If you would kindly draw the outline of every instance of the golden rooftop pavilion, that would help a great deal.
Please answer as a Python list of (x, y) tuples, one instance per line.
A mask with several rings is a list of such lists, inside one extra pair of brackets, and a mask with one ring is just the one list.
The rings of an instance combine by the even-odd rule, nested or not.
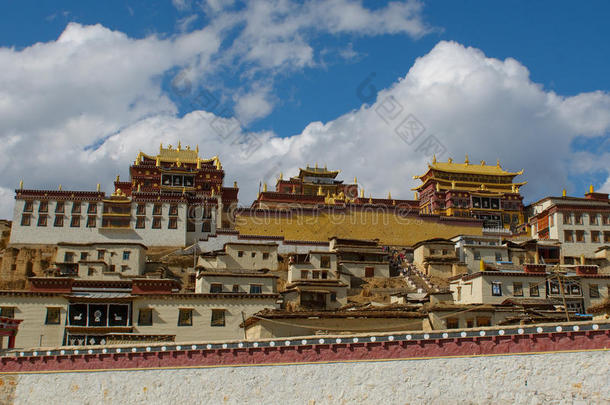
[(484, 160), (477, 164), (471, 164), (467, 155), (464, 163), (455, 163), (451, 158), (446, 162), (438, 162), (435, 156), (426, 173), (413, 178), (422, 180), (422, 184), (415, 188), (416, 198), (419, 202), (420, 213), (454, 217), (471, 217), (483, 220), (485, 228), (502, 228), (515, 230), (518, 225), (524, 222), (522, 197), (519, 190), (527, 182), (513, 182), (516, 176), (523, 174), (523, 170), (516, 172), (510, 172), (503, 169), (498, 161), (496, 165), (487, 165)]

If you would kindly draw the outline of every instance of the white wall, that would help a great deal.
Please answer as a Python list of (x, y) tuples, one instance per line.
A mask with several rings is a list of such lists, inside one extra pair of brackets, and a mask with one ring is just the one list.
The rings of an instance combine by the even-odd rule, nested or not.
[(610, 385), (607, 380), (610, 369), (610, 351), (585, 352), (414, 360), (402, 360), (321, 364), (280, 365), (128, 371), (24, 374), (1, 377), (12, 391), (6, 390), (6, 402), (17, 404), (46, 403), (58, 399), (65, 405), (88, 403), (121, 404), (165, 404), (170, 397), (172, 403), (211, 403), (242, 404), (246, 403), (317, 404), (344, 404), (415, 403), (450, 404), (459, 400), (474, 404), (505, 403), (527, 404), (556, 403), (607, 403), (610, 398)]

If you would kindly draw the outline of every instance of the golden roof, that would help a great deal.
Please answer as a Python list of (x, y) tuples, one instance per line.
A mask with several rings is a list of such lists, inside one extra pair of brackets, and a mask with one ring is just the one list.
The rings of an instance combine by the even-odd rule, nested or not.
[[(428, 165), (429, 170), (434, 170), (451, 173), (472, 174), (498, 176), (515, 176), (523, 174), (523, 170), (516, 172), (510, 172), (505, 170), (500, 166), (500, 162), (498, 160), (496, 165), (487, 165), (484, 160), (479, 163), (481, 164), (470, 164), (467, 154), (464, 163), (454, 163), (450, 157), (448, 162), (438, 162), (434, 156), (433, 162)], [(423, 175), (412, 177), (415, 179), (423, 177)]]
[(300, 168), (299, 178), (303, 176), (301, 175), (311, 175), (316, 176), (331, 177), (333, 178), (337, 176), (340, 172), (339, 170), (335, 171), (329, 171), (326, 167), (322, 168), (318, 168), (317, 163), (315, 167), (311, 167), (307, 166), (306, 168)]
[(215, 165), (220, 166), (219, 160), (217, 156), (209, 159), (199, 159), (199, 148), (197, 144), (195, 151), (188, 146), (183, 149), (180, 142), (178, 142), (178, 146), (175, 148), (171, 145), (169, 145), (165, 149), (161, 143), (159, 150), (159, 153), (155, 156), (150, 155), (140, 152), (138, 158), (138, 162), (144, 157), (162, 162), (183, 163), (193, 164), (200, 163), (209, 163), (214, 162)]

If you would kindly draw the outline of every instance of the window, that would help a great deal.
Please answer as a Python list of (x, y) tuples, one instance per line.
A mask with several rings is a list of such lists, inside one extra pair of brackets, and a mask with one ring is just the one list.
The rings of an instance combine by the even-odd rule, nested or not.
[(160, 204), (155, 204), (153, 208), (153, 215), (162, 215), (162, 205)]
[(604, 231), (604, 243), (606, 243), (610, 242), (610, 232), (606, 231)]
[(498, 262), (502, 261), (502, 254), (498, 252), (496, 252), (495, 255), (495, 260)]
[(254, 258), (256, 257), (256, 252), (251, 252), (251, 257)]
[(71, 212), (74, 213), (81, 213), (81, 203), (79, 202), (73, 202), (72, 204), (72, 208)]
[(138, 204), (136, 210), (136, 214), (139, 215), (146, 215), (146, 204)]
[(308, 278), (308, 273), (310, 273), (306, 270), (301, 270), (301, 277), (299, 278), (303, 279), (303, 280)]
[(241, 292), (239, 290), (239, 286), (238, 284), (234, 284), (232, 287), (232, 291), (233, 293), (237, 293)]
[(447, 249), (442, 249), (442, 255), (447, 255), (448, 253)]
[(365, 276), (366, 278), (370, 277), (374, 277), (375, 275), (375, 267), (365, 267)]
[(33, 210), (33, 202), (31, 201), (26, 201), (24, 205), (24, 207), (23, 211), (26, 212), (32, 212)]
[(589, 289), (589, 294), (590, 298), (598, 298), (600, 297), (599, 290), (599, 286), (596, 284), (590, 284)]
[(492, 282), (492, 296), (502, 296), (501, 282)]
[(268, 252), (264, 252), (262, 255), (262, 259), (265, 260), (269, 259), (269, 254)]
[(523, 284), (520, 282), (514, 282), (513, 285), (513, 296), (523, 296)]
[(320, 272), (315, 270), (313, 271), (312, 272), (312, 278), (315, 279), (319, 279), (320, 277)]
[(145, 217), (141, 216), (143, 217), (137, 217), (136, 220), (136, 229), (141, 229), (145, 228)]
[(571, 214), (569, 213), (564, 213), (563, 216), (563, 223), (566, 224), (571, 224), (572, 222), (571, 218)]
[(529, 286), (529, 296), (532, 297), (539, 297), (539, 288), (537, 283), (530, 283)]
[(432, 255), (436, 254), (436, 250), (434, 249), (430, 249), (430, 255)]
[(195, 224), (191, 219), (187, 220), (187, 232), (195, 232), (196, 229)]
[(96, 274), (96, 272), (95, 268), (91, 267), (88, 267), (88, 276), (92, 276)]
[(447, 318), (446, 321), (446, 328), (449, 329), (455, 329), (459, 328), (459, 319), (457, 318)]
[(38, 211), (41, 212), (48, 212), (48, 202), (44, 201), (42, 201), (39, 203), (39, 207)]
[(129, 270), (129, 266), (127, 265), (121, 265), (121, 272), (125, 272)]
[(597, 214), (595, 213), (590, 213), (589, 216), (589, 224), (592, 225), (597, 225), (598, 223)]
[(88, 216), (87, 221), (87, 228), (95, 228), (96, 226), (96, 222), (97, 218), (94, 216)]
[(211, 323), (210, 325), (214, 327), (224, 327), (225, 325), (225, 310), (223, 309), (212, 309), (211, 319)]
[(139, 308), (138, 319), (138, 326), (152, 326), (153, 324), (153, 310), (150, 308), (141, 308), (140, 310)]
[(262, 285), (252, 284), (250, 286), (250, 294), (261, 294), (262, 292)]
[(189, 309), (181, 308), (183, 309), (179, 309), (178, 320), (178, 326), (192, 326), (193, 324), (193, 309)]
[(480, 252), (475, 250), (473, 253), (474, 253), (474, 260), (481, 260), (481, 257)]
[(478, 327), (482, 327), (491, 326), (491, 318), (489, 317), (476, 317), (477, 328)]
[(584, 230), (577, 230), (576, 233), (576, 241), (581, 243), (585, 241), (585, 235)]
[(14, 318), (15, 311), (15, 307), (0, 307), (0, 316), (8, 318)]
[(64, 223), (64, 216), (62, 215), (56, 215), (54, 221), (54, 227), (63, 227)]
[(115, 272), (116, 267), (117, 266), (113, 264), (109, 266), (109, 272)]
[(130, 259), (130, 253), (132, 252), (128, 251), (123, 251), (123, 260), (125, 261)]
[(468, 328), (473, 328), (474, 326), (474, 319), (469, 319), (466, 321), (467, 327)]
[(64, 255), (64, 262), (69, 263), (74, 262), (74, 253), (72, 252), (65, 252)]
[(161, 217), (153, 217), (152, 228), (155, 229), (161, 229)]
[(72, 216), (70, 226), (73, 227), (80, 227), (80, 216)]
[(591, 231), (591, 242), (594, 243), (599, 243), (600, 241), (600, 232), (598, 231)]
[(103, 250), (98, 250), (97, 253), (98, 253), (97, 258), (99, 260), (103, 260), (105, 255), (105, 251)]
[(243, 257), (244, 252), (242, 251), (238, 251), (238, 257)]
[(330, 297), (330, 301), (332, 302), (336, 302), (337, 300), (336, 292), (331, 292)]
[(48, 325), (56, 325), (60, 324), (60, 318), (61, 308), (57, 307), (47, 307), (47, 311), (45, 320), (45, 324)]
[(177, 229), (177, 218), (169, 218), (168, 225), (168, 229)]
[(89, 203), (88, 206), (87, 213), (90, 214), (96, 214), (97, 212), (97, 204), (95, 203)]
[(46, 227), (47, 225), (48, 215), (44, 214), (39, 214), (37, 225), (37, 226), (42, 227)]
[(574, 242), (573, 235), (573, 231), (569, 231), (567, 230), (565, 231), (564, 232), (564, 242), (569, 243), (570, 243)]
[(610, 215), (602, 215), (602, 221), (603, 225), (610, 225)]
[(331, 263), (330, 256), (321, 256), (320, 262), (321, 264), (319, 265), (323, 268), (329, 268), (331, 267)]
[(31, 215), (29, 214), (22, 214), (21, 221), (21, 226), (30, 226), (31, 222)]
[(177, 216), (178, 214), (178, 205), (176, 204), (171, 204), (169, 210), (169, 215), (172, 216)]
[(88, 252), (81, 252), (80, 255), (80, 260), (87, 260), (88, 258)]
[(327, 279), (328, 277), (328, 272), (326, 271), (322, 271), (321, 274), (321, 278), (323, 279)]
[(222, 293), (222, 284), (218, 283), (212, 283), (210, 286), (210, 293)]

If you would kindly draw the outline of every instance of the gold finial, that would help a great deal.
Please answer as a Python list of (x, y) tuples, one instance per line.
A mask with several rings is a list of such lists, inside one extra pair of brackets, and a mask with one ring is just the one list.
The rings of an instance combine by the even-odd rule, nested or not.
[(358, 177), (354, 177), (354, 184), (357, 184), (358, 183), (357, 178)]
[(592, 183), (589, 188), (589, 193), (594, 193), (594, 187)]
[(62, 186), (63, 185), (59, 184), (58, 189), (60, 192), (62, 190)]
[(414, 193), (414, 200), (418, 200), (418, 193), (416, 190)]
[(237, 181), (234, 181), (233, 186), (234, 188), (238, 188), (238, 186)]
[(196, 148), (196, 152), (198, 155), (199, 151), (199, 147), (197, 143)]
[(495, 165), (499, 168), (501, 168), (499, 159), (497, 159), (497, 165)]
[(181, 149), (181, 144), (180, 139), (177, 146), (177, 151), (180, 151)]
[(434, 153), (433, 158), (433, 164), (436, 164), (437, 162), (436, 156)]
[(181, 162), (179, 158), (178, 159), (177, 157), (176, 162), (177, 167), (181, 167)]
[(141, 192), (141, 184), (138, 184), (137, 188), (137, 192)]
[(388, 192), (388, 196), (387, 199), (390, 200), (392, 199), (391, 192)]
[(320, 196), (324, 195), (323, 192), (321, 185), (320, 187), (319, 185), (317, 195)]
[(480, 164), (481, 162), (481, 166), (485, 166), (486, 162), (483, 160), (481, 160)]
[(97, 192), (100, 192), (101, 190), (101, 184), (99, 183), (97, 183)]
[(463, 162), (467, 165), (469, 164), (469, 160), (468, 155), (467, 153), (465, 157), (465, 162)]
[(281, 171), (279, 175), (279, 180), (283, 180), (283, 174)]
[(451, 183), (451, 188), (454, 189), (456, 188), (456, 183), (457, 182), (453, 181)]
[(369, 202), (368, 200), (369, 204), (372, 204), (373, 200), (372, 202), (372, 196), (370, 193), (369, 198)]
[(161, 152), (163, 148), (162, 143), (160, 143), (159, 153), (160, 152)]
[(437, 192), (440, 192), (440, 184), (438, 183), (437, 182), (435, 187)]
[(267, 192), (267, 185), (265, 182), (263, 185), (263, 192)]
[(196, 164), (197, 169), (201, 169), (201, 161), (199, 157), (197, 157)]
[(120, 180), (120, 175), (117, 175), (116, 178), (116, 182), (119, 182)]
[(565, 187), (562, 191), (562, 196), (564, 197), (568, 196), (567, 195)]
[(23, 180), (20, 180), (19, 185), (19, 189), (23, 189)]
[(156, 167), (160, 167), (160, 157), (157, 157), (156, 160)]
[(485, 184), (481, 184), (480, 187), (481, 190), (486, 190), (486, 188)]
[(214, 197), (215, 195), (215, 190), (213, 187), (211, 190), (211, 196)]
[(453, 163), (453, 160), (450, 156), (448, 159), (448, 163)]
[(396, 203), (395, 200), (392, 200), (392, 204), (393, 206), (397, 204)]
[(364, 198), (365, 197), (364, 192), (364, 188), (361, 188), (360, 193), (360, 198)]

